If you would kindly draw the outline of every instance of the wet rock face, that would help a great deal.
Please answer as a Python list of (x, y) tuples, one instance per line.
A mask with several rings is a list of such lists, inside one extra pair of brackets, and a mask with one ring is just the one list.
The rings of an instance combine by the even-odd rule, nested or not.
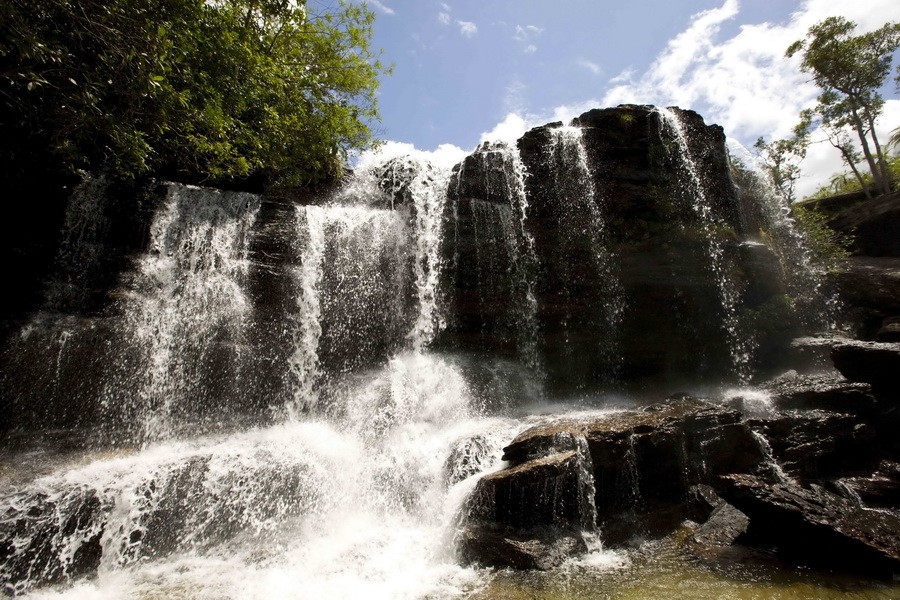
[(866, 510), (845, 499), (818, 488), (804, 488), (788, 483), (771, 484), (749, 475), (732, 475), (721, 478), (720, 492), (726, 500), (750, 518), (748, 534), (758, 542), (778, 546), (781, 552), (796, 555), (804, 562), (845, 569), (854, 568), (889, 576), (900, 571), (900, 518), (893, 514)]
[(870, 386), (865, 383), (854, 382), (832, 375), (800, 375), (795, 372), (791, 373), (768, 382), (765, 387), (778, 409), (814, 409), (829, 410), (853, 414), (870, 414), (875, 408), (875, 400)]
[(462, 561), (467, 564), (473, 563), (485, 566), (504, 568), (549, 570), (560, 565), (565, 559), (582, 553), (587, 550), (584, 540), (579, 535), (568, 535), (560, 536), (553, 532), (532, 532), (524, 535), (514, 531), (484, 527), (470, 527), (462, 531), (457, 542), (458, 553)]
[[(642, 410), (625, 412), (587, 420), (558, 420), (534, 427), (517, 436), (504, 450), (504, 459), (512, 463), (509, 467), (485, 477), (479, 482), (469, 514), (473, 523), (490, 527), (510, 528), (521, 531), (549, 527), (562, 531), (579, 531), (584, 523), (584, 512), (590, 505), (579, 500), (584, 468), (591, 469), (597, 518), (605, 544), (623, 543), (637, 534), (663, 535), (673, 530), (687, 515), (691, 488), (699, 483), (710, 483), (723, 473), (756, 472), (764, 459), (758, 443), (736, 412), (688, 397), (680, 397)], [(590, 462), (579, 456), (579, 440), (585, 440)]]
[(432, 181), (437, 177), (433, 165), (410, 159), (410, 157), (400, 156), (389, 160), (373, 169), (373, 174), (377, 181), (377, 186), (385, 196), (381, 208), (396, 208), (413, 205), (414, 187), (418, 182)]
[[(509, 318), (508, 304), (524, 303), (513, 281), (523, 275), (533, 282), (537, 351), (552, 390), (593, 389), (617, 381), (718, 379), (733, 368), (722, 320), (721, 294), (711, 273), (707, 235), (685, 184), (685, 169), (676, 140), (662, 127), (660, 114), (652, 107), (629, 105), (590, 111), (573, 120), (582, 150), (575, 152), (572, 132), (553, 122), (529, 131), (516, 143), (521, 170), (512, 169), (509, 151), (501, 144), (484, 144), (458, 165), (449, 185), (445, 232), (448, 287), (452, 318), (441, 344), (457, 348), (485, 348), (511, 355), (522, 352), (521, 319)], [(743, 237), (757, 235), (757, 229), (743, 231), (736, 191), (730, 179), (723, 132), (719, 126), (707, 126), (696, 112), (673, 109), (683, 128), (689, 152), (724, 249), (724, 266), (735, 283), (746, 320), (763, 320), (770, 326), (757, 335), (759, 366), (778, 360), (794, 331), (785, 307), (778, 302), (784, 293), (778, 260), (762, 244), (745, 245)], [(522, 187), (528, 203), (521, 233), (510, 227), (521, 219), (516, 210), (518, 187)], [(534, 259), (522, 258), (523, 235), (528, 237)], [(505, 239), (520, 247), (520, 256), (511, 260)]]

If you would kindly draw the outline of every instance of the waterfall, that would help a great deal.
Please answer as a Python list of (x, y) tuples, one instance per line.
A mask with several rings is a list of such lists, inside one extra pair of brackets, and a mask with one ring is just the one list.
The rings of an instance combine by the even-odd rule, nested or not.
[(732, 172), (741, 171), (742, 210), (750, 214), (749, 220), (758, 222), (765, 243), (777, 255), (789, 293), (796, 306), (795, 312), (807, 328), (823, 329), (836, 329), (836, 316), (839, 311), (839, 298), (835, 292), (827, 290), (825, 269), (812, 255), (807, 239), (791, 214), (791, 208), (766, 175), (760, 171), (746, 171), (731, 164)]
[[(162, 206), (151, 224), (149, 250), (138, 260), (132, 286), (122, 303), (124, 327), (120, 340), (125, 355), (136, 355), (135, 365), (122, 364), (130, 370), (110, 374), (104, 396), (104, 405), (113, 421), (124, 417), (139, 426), (139, 439), (146, 441), (162, 439), (173, 435), (175, 425), (203, 412), (226, 411), (223, 399), (215, 397), (209, 382), (222, 378), (215, 367), (218, 361), (238, 363), (251, 310), (246, 288), (248, 269), (248, 236), (260, 204), (260, 198), (250, 194), (226, 192), (172, 184)], [(236, 368), (229, 377), (236, 377)]]
[(297, 228), (307, 234), (300, 250), (300, 266), (295, 272), (297, 310), (293, 337), (294, 351), (289, 360), (289, 368), (294, 381), (292, 402), (287, 408), (288, 415), (292, 418), (297, 418), (301, 412), (307, 411), (318, 403), (317, 381), (319, 374), (318, 344), (322, 331), (320, 322), (321, 314), (321, 306), (319, 292), (325, 240), (323, 226), (324, 210), (309, 207), (297, 207)]
[[(601, 291), (598, 301), (602, 315), (598, 322), (590, 323), (598, 330), (597, 351), (609, 371), (603, 374), (609, 380), (613, 379), (618, 365), (618, 336), (624, 308), (624, 297), (615, 266), (615, 257), (609, 248), (607, 226), (605, 216), (605, 198), (597, 191), (589, 166), (581, 128), (569, 126), (552, 129), (552, 141), (550, 153), (558, 198), (560, 237), (559, 243), (567, 254), (578, 256), (580, 249), (574, 245), (579, 241), (586, 241), (590, 273), (577, 273), (569, 263), (562, 265), (567, 290), (571, 282), (587, 279)], [(575, 325), (564, 323), (567, 339)]]
[(706, 243), (710, 270), (716, 284), (723, 313), (722, 326), (726, 336), (733, 366), (740, 381), (747, 382), (751, 375), (750, 363), (754, 345), (748, 333), (740, 330), (738, 312), (739, 292), (737, 285), (729, 271), (729, 265), (725, 253), (725, 244), (720, 230), (726, 223), (715, 211), (706, 194), (706, 189), (689, 145), (684, 128), (677, 114), (668, 108), (657, 108), (661, 134), (675, 144), (662, 143), (681, 170), (680, 183), (687, 195), (691, 208), (697, 219)]
[(375, 356), (387, 356), (400, 348), (403, 336), (409, 328), (410, 233), (405, 216), (398, 211), (360, 206), (329, 205), (297, 207), (295, 248), (299, 264), (293, 271), (296, 306), (293, 322), (294, 351), (288, 361), (293, 383), (293, 397), (287, 412), (293, 416), (313, 408), (318, 402), (322, 363), (328, 364), (331, 371), (344, 372), (363, 366)]
[(582, 535), (590, 552), (602, 550), (602, 542), (599, 535), (597, 523), (598, 517), (596, 502), (596, 485), (594, 475), (594, 469), (586, 437), (580, 436), (574, 438), (578, 461), (579, 513), (581, 521)]
[(439, 291), (440, 274), (442, 268), (441, 245), (442, 221), (449, 173), (443, 170), (432, 169), (430, 165), (421, 166), (418, 174), (410, 183), (409, 187), (413, 201), (416, 246), (414, 270), (419, 312), (413, 327), (408, 334), (414, 350), (421, 351), (432, 341), (437, 333), (444, 327), (446, 322), (440, 306)]
[[(498, 466), (502, 447), (525, 424), (509, 420), (483, 417), (460, 369), (428, 353), (402, 353), (382, 367), (359, 375), (337, 393), (336, 410), (329, 418), (312, 418), (239, 432), (161, 441), (139, 450), (95, 454), (88, 462), (77, 458), (57, 471), (0, 494), (0, 532), (13, 542), (0, 566), (0, 584), (21, 594), (42, 583), (70, 582), (58, 591), (62, 596), (148, 594), (177, 595), (187, 588), (192, 596), (211, 595), (240, 598), (299, 597), (407, 599), (427, 597), (458, 597), (480, 585), (481, 573), (456, 565), (452, 543), (462, 506), (480, 473)], [(457, 452), (469, 440), (478, 440), (477, 459), (473, 462)]]
[[(468, 202), (474, 244), (476, 280), (473, 285), (480, 291), (480, 301), (488, 311), (481, 311), (482, 318), (502, 307), (506, 312), (497, 316), (497, 325), (502, 332), (499, 336), (513, 338), (519, 358), (542, 379), (544, 369), (538, 351), (539, 336), (537, 315), (538, 305), (534, 287), (538, 266), (534, 238), (527, 228), (528, 202), (525, 187), (525, 169), (516, 146), (503, 143), (485, 142), (459, 165), (459, 169), (453, 173), (450, 183), (453, 196), (451, 221), (453, 225), (453, 254), (452, 273), (464, 267), (460, 263), (460, 202)], [(486, 306), (499, 291), (509, 294), (509, 299), (498, 300), (503, 306)]]
[(781, 466), (775, 458), (773, 452), (771, 445), (765, 435), (755, 430), (751, 430), (752, 435), (756, 441), (766, 460), (767, 464), (771, 470), (774, 477), (777, 482), (786, 482), (795, 483), (797, 482), (787, 475)]

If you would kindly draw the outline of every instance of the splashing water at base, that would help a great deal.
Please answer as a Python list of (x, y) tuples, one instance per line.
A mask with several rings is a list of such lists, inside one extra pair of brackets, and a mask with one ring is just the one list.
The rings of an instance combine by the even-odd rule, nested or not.
[[(5, 561), (0, 581), (11, 581), (19, 567), (32, 574), (18, 587), (21, 593), (43, 580), (72, 577), (96, 556), (97, 579), (55, 589), (33, 589), (33, 597), (142, 597), (146, 596), (240, 598), (452, 598), (469, 592), (483, 580), (484, 573), (456, 565), (452, 541), (460, 508), (478, 473), (498, 465), (501, 448), (523, 425), (514, 421), (481, 417), (460, 369), (436, 356), (404, 353), (380, 369), (350, 380), (332, 407), (341, 417), (292, 423), (230, 435), (151, 445), (138, 452), (101, 460), (37, 480), (2, 499), (4, 531), (23, 518), (31, 524), (16, 537), (20, 559)], [(482, 440), (482, 461), (465, 477), (448, 480), (449, 472), (462, 473), (464, 464), (454, 465), (454, 449), (473, 436)], [(456, 457), (471, 468), (472, 460)]]

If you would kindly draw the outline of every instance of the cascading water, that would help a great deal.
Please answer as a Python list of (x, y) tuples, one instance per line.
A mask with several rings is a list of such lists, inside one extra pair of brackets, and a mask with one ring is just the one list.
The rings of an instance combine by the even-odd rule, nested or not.
[(421, 351), (431, 343), (438, 332), (444, 327), (446, 322), (440, 307), (439, 291), (440, 275), (443, 261), (441, 255), (441, 227), (449, 173), (445, 170), (432, 169), (427, 166), (421, 168), (418, 175), (411, 181), (409, 187), (413, 202), (412, 210), (415, 223), (415, 240), (416, 246), (414, 270), (418, 303), (418, 315), (409, 335), (414, 351)]
[[(437, 336), (455, 306), (442, 297), (442, 278), (451, 262), (441, 238), (448, 233), (447, 172), (408, 158), (358, 173), (350, 184), (323, 205), (287, 207), (276, 228), (286, 239), (268, 246), (261, 222), (273, 216), (272, 199), (171, 185), (152, 222), (149, 248), (121, 278), (113, 311), (87, 326), (74, 317), (55, 330), (46, 373), (65, 394), (69, 357), (87, 353), (84, 340), (101, 339), (93, 360), (110, 365), (101, 371), (104, 426), (125, 431), (100, 447), (75, 446), (15, 454), (0, 445), (0, 584), (5, 592), (33, 597), (302, 598), (444, 599), (477, 596), (498, 572), (461, 565), (454, 546), (466, 525), (465, 505), (484, 476), (517, 469), (501, 461), (505, 446), (549, 411), (599, 422), (605, 410), (576, 413), (570, 403), (551, 404), (521, 381), (540, 367), (539, 351), (551, 346), (537, 332), (554, 315), (535, 299), (560, 299), (540, 286), (538, 252), (573, 249), (584, 269), (554, 274), (575, 280), (593, 295), (587, 339), (612, 366), (624, 303), (615, 258), (610, 251), (605, 199), (594, 183), (580, 129), (551, 127), (529, 163), (537, 171), (550, 148), (547, 182), (559, 192), (531, 198), (554, 206), (529, 207), (522, 163), (515, 148), (495, 147), (498, 168), (484, 181), (492, 200), (469, 195), (480, 268), (503, 271), (510, 304), (481, 307), (510, 315), (519, 362), (476, 354), (436, 354)], [(644, 476), (643, 433), (631, 434), (620, 463), (603, 466), (595, 434), (575, 436), (562, 453), (565, 471), (533, 486), (552, 514), (548, 522), (581, 533), (593, 560), (572, 560), (557, 568), (565, 575), (622, 566), (621, 555), (602, 551), (597, 514), (611, 509), (596, 500), (618, 494), (636, 513), (652, 504), (652, 478)], [(692, 470), (683, 464), (685, 482), (708, 476), (702, 451)], [(255, 386), (272, 373), (284, 377), (261, 392)], [(617, 483), (603, 489), (603, 472), (616, 476)], [(277, 247), (263, 266), (258, 256)], [(580, 334), (574, 318), (565, 332)], [(703, 193), (696, 180), (687, 190)], [(683, 463), (690, 454), (682, 441)]]
[[(576, 256), (580, 250), (572, 244), (577, 240), (587, 240), (588, 266), (592, 273), (576, 273), (568, 263), (562, 266), (567, 272), (562, 275), (566, 281), (576, 281), (581, 278), (594, 278), (596, 287), (600, 290), (599, 308), (603, 311), (599, 321), (590, 324), (598, 337), (597, 351), (608, 370), (604, 375), (607, 380), (613, 380), (618, 364), (618, 340), (620, 325), (625, 307), (623, 293), (615, 267), (616, 260), (609, 247), (607, 236), (607, 226), (604, 211), (605, 199), (598, 193), (589, 167), (581, 128), (572, 126), (552, 128), (552, 142), (550, 148), (550, 156), (558, 198), (559, 210), (560, 244), (565, 252)], [(567, 337), (575, 325), (564, 324)]]
[[(525, 169), (516, 146), (488, 142), (483, 144), (459, 166), (459, 170), (453, 173), (450, 184), (455, 196), (452, 219), (454, 240), (453, 251), (453, 272), (460, 268), (459, 225), (459, 202), (469, 202), (474, 239), (475, 287), (482, 291), (479, 300), (483, 305), (496, 302), (495, 298), (487, 298), (484, 289), (495, 294), (498, 289), (508, 288), (511, 299), (504, 303), (507, 314), (501, 315), (501, 329), (509, 331), (514, 338), (518, 356), (542, 379), (543, 367), (538, 351), (539, 337), (537, 314), (538, 307), (534, 287), (538, 263), (533, 235), (527, 230), (528, 201), (525, 189)], [(481, 316), (492, 311), (481, 311)]]
[(123, 354), (137, 356), (133, 365), (123, 360), (122, 371), (110, 374), (103, 401), (112, 422), (121, 419), (138, 425), (142, 442), (163, 439), (172, 435), (176, 424), (197, 413), (224, 410), (220, 400), (212, 395), (208, 383), (221, 360), (238, 366), (251, 309), (246, 289), (250, 229), (260, 205), (259, 197), (250, 194), (214, 191), (187, 186), (171, 185), (165, 200), (151, 225), (149, 250), (138, 262), (132, 286), (122, 304), (124, 316)]
[[(715, 211), (707, 196), (704, 184), (692, 154), (684, 128), (677, 114), (669, 108), (657, 108), (661, 135), (665, 138), (663, 144), (673, 161), (680, 166), (682, 184), (706, 243), (710, 270), (717, 287), (723, 315), (722, 325), (725, 332), (733, 366), (738, 377), (743, 382), (748, 381), (751, 375), (750, 365), (754, 346), (751, 336), (740, 328), (738, 313), (739, 292), (736, 283), (730, 273), (724, 241), (720, 230), (725, 224), (723, 220)], [(670, 140), (675, 143), (665, 143)]]
[(409, 275), (411, 254), (409, 229), (406, 217), (398, 211), (358, 206), (298, 206), (296, 248), (299, 264), (293, 271), (296, 294), (296, 312), (294, 318), (294, 350), (288, 362), (293, 379), (293, 400), (288, 408), (289, 415), (296, 415), (317, 405), (322, 362), (326, 362), (332, 371), (345, 372), (361, 366), (367, 357), (389, 355), (404, 345), (403, 336), (410, 328)]
[(742, 212), (750, 213), (745, 219), (757, 222), (767, 245), (777, 255), (790, 296), (796, 306), (794, 311), (806, 328), (823, 330), (836, 328), (835, 320), (840, 307), (837, 294), (827, 289), (825, 268), (813, 256), (806, 237), (792, 216), (788, 202), (775, 188), (771, 181), (760, 171), (747, 171), (746, 167), (737, 169), (733, 163), (731, 167), (733, 179), (736, 171), (740, 172), (740, 184)]

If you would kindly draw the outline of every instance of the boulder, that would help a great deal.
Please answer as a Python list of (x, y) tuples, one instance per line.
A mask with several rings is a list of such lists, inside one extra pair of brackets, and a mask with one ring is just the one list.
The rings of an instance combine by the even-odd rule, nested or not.
[(586, 482), (583, 470), (590, 469), (593, 476), (593, 502), (606, 544), (622, 544), (636, 535), (657, 537), (671, 533), (688, 514), (689, 490), (698, 483), (709, 483), (722, 474), (740, 472), (764, 472), (765, 455), (749, 427), (742, 422), (740, 413), (716, 404), (681, 395), (649, 407), (585, 419), (552, 419), (522, 432), (504, 450), (504, 457), (512, 466), (484, 477), (479, 483), (469, 509), (470, 519), (479, 524), (520, 529), (549, 526), (570, 530), (584, 526)]
[(748, 517), (744, 513), (727, 503), (723, 502), (715, 508), (707, 520), (693, 531), (690, 542), (708, 551), (732, 546), (747, 530), (749, 523)]
[(486, 475), (480, 480), (469, 502), (469, 518), (477, 522), (496, 524), (521, 530), (542, 526), (578, 529), (581, 523), (579, 492), (579, 471), (578, 456), (575, 451), (565, 451), (538, 458)]
[(757, 543), (775, 547), (785, 556), (803, 563), (842, 569), (859, 569), (885, 576), (900, 572), (900, 518), (888, 513), (866, 510), (841, 497), (817, 487), (808, 489), (789, 483), (769, 483), (751, 475), (737, 474), (722, 477), (718, 489), (723, 498), (749, 518), (747, 537)]
[(849, 380), (871, 384), (877, 396), (892, 396), (895, 400), (900, 388), (900, 343), (886, 343), (849, 340), (835, 344), (832, 350), (831, 357), (835, 367)]
[(526, 533), (480, 526), (464, 528), (457, 539), (457, 551), (462, 561), (467, 564), (475, 563), (484, 566), (504, 568), (549, 570), (560, 565), (565, 559), (583, 553), (588, 549), (581, 535), (561, 534), (548, 530)]
[(879, 460), (878, 452), (873, 449), (878, 436), (875, 428), (855, 415), (822, 410), (782, 410), (770, 418), (748, 421), (749, 425), (765, 437), (771, 449), (773, 457), (788, 475), (806, 481), (819, 481), (841, 476), (871, 472)]

